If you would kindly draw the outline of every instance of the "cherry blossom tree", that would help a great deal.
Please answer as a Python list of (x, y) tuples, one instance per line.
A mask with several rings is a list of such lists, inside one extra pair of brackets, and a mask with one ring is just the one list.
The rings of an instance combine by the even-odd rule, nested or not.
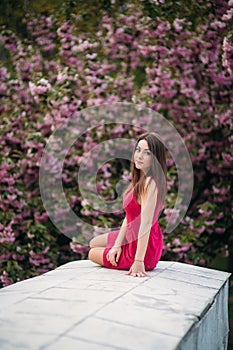
[[(233, 160), (232, 153), (232, 39), (230, 26), (233, 15), (233, 1), (222, 1), (218, 0), (201, 2), (198, 8), (204, 17), (193, 16), (192, 9), (184, 0), (185, 17), (176, 5), (172, 11), (171, 1), (138, 1), (118, 5), (118, 10), (112, 14), (113, 2), (109, 2), (107, 8), (98, 9), (100, 17), (92, 31), (82, 27), (86, 17), (71, 7), (66, 7), (66, 17), (55, 11), (37, 15), (27, 12), (22, 23), (26, 36), (21, 35), (7, 26), (3, 26), (0, 34), (1, 64), (0, 68), (1, 154), (0, 168), (1, 196), (0, 230), (1, 282), (3, 286), (46, 271), (70, 259), (85, 258), (88, 250), (87, 240), (70, 240), (59, 233), (50, 220), (43, 206), (39, 190), (39, 169), (41, 156), (49, 136), (71, 116), (78, 111), (105, 103), (131, 102), (143, 107), (148, 107), (160, 113), (173, 123), (181, 135), (191, 155), (194, 171), (194, 190), (188, 213), (176, 230), (169, 234), (164, 232), (165, 245), (163, 258), (208, 266), (215, 256), (231, 254), (233, 245), (231, 231), (232, 209), (232, 198), (230, 178)], [(109, 129), (100, 128), (84, 135), (83, 140), (74, 146), (65, 160), (63, 178), (63, 183), (70, 205), (85, 221), (93, 226), (93, 232), (89, 232), (87, 238), (97, 233), (100, 227), (120, 223), (121, 217), (105, 216), (93, 210), (80, 197), (77, 180), (78, 168), (84, 152), (97, 143), (110, 137), (120, 137), (137, 134), (138, 130), (129, 130), (123, 126), (119, 127), (113, 122)], [(114, 189), (118, 175), (129, 179), (129, 166), (127, 162), (119, 161), (113, 164), (107, 163), (99, 170), (97, 187), (105, 198), (113, 198), (116, 193)], [(177, 173), (173, 159), (168, 159), (168, 193), (166, 207), (161, 218), (161, 226), (165, 228), (174, 207), (177, 190)], [(79, 232), (84, 232), (87, 228), (84, 223)]]

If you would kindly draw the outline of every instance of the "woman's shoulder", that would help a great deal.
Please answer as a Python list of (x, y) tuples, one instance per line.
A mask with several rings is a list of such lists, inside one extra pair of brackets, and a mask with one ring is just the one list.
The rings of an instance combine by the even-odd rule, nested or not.
[(155, 179), (152, 176), (148, 176), (145, 181), (145, 188), (146, 192), (148, 190), (156, 190), (157, 187)]
[(154, 198), (155, 194), (156, 196), (157, 188), (156, 183), (152, 176), (148, 176), (145, 181), (145, 184), (143, 194), (142, 193), (141, 198), (142, 200), (147, 198), (149, 197)]

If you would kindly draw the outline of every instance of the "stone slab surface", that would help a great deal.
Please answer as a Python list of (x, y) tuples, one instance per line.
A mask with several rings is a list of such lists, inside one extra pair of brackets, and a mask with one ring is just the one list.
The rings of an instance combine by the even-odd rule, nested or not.
[(160, 350), (191, 349), (200, 350), (205, 349), (212, 328), (218, 340), (211, 339), (211, 350), (219, 350), (219, 344), (224, 344), (221, 349), (227, 349), (228, 321), (227, 306), (229, 273), (176, 262), (160, 261), (155, 270), (149, 272), (150, 277), (142, 278), (136, 278), (126, 275), (126, 271), (113, 270), (101, 267), (87, 260), (82, 260), (68, 263), (59, 267), (40, 276), (16, 283), (0, 290), (0, 350), (19, 349), (53, 350), (73, 349), (77, 350), (131, 349)]

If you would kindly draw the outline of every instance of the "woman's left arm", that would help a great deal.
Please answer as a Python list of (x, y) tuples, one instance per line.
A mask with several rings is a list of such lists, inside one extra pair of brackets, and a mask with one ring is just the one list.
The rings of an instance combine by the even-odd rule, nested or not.
[(128, 274), (135, 276), (142, 277), (145, 275), (149, 276), (145, 271), (144, 263), (144, 259), (146, 252), (148, 244), (150, 233), (151, 228), (153, 221), (157, 198), (157, 189), (155, 181), (151, 181), (148, 186), (146, 193), (141, 199), (141, 221), (138, 236), (137, 248), (135, 256), (135, 261), (131, 267)]

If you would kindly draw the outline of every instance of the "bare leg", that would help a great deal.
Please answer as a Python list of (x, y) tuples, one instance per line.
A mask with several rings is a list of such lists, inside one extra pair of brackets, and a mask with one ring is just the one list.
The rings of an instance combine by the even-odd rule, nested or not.
[(103, 252), (107, 245), (108, 233), (104, 234), (102, 234), (97, 236), (92, 239), (91, 240), (89, 243), (90, 248), (91, 248), (88, 255), (88, 258), (95, 263), (100, 264), (98, 265), (103, 265)]
[(97, 236), (90, 240), (89, 244), (90, 248), (102, 247), (106, 247), (107, 245), (107, 243), (108, 233), (104, 233), (106, 234), (102, 234), (98, 236)]
[(91, 248), (88, 255), (88, 258), (93, 262), (103, 266), (103, 254), (105, 247), (94, 247), (96, 248)]

